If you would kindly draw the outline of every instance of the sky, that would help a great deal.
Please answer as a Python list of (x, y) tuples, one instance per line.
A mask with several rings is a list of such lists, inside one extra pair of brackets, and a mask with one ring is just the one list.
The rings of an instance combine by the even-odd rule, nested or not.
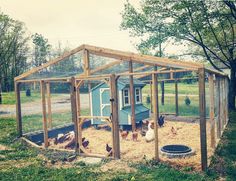
[[(130, 37), (128, 31), (120, 30), (121, 17), (121, 13), (124, 8), (124, 4), (127, 0), (0, 0), (0, 10), (14, 19), (24, 22), (30, 34), (39, 33), (49, 40), (49, 43), (56, 47), (60, 41), (64, 46), (68, 46), (74, 48), (82, 44), (89, 44), (109, 48), (128, 51), (136, 52), (134, 44), (135, 39)], [(136, 0), (130, 1), (135, 4), (139, 1)]]

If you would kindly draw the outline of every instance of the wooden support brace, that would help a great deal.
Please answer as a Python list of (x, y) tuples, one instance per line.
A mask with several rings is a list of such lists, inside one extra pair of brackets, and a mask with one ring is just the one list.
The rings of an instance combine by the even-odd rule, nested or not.
[(207, 143), (206, 126), (206, 108), (205, 91), (205, 72), (204, 68), (199, 68), (199, 104), (200, 122), (200, 136), (201, 154), (201, 167), (203, 171), (206, 171), (207, 169)]
[(165, 95), (164, 90), (164, 81), (161, 81), (161, 94), (162, 92), (161, 97), (161, 102), (163, 106), (164, 104), (164, 93)]
[(16, 105), (16, 118), (17, 128), (18, 136), (21, 137), (22, 135), (22, 121), (21, 110), (21, 106), (20, 91), (20, 84), (22, 83), (15, 82), (15, 89)]
[(47, 82), (46, 85), (47, 98), (47, 102), (48, 114), (48, 118), (47, 116), (48, 120), (48, 126), (51, 130), (52, 126), (52, 118), (51, 103), (51, 99), (50, 86), (50, 82)]
[(175, 111), (176, 111), (175, 115), (178, 116), (179, 115), (179, 111), (178, 98), (178, 82), (176, 79), (175, 84), (175, 109), (176, 107)]
[(120, 159), (120, 149), (119, 132), (119, 126), (118, 109), (118, 103), (117, 86), (117, 82), (116, 77), (113, 73), (110, 77), (110, 87), (111, 105), (111, 115), (112, 121), (113, 139), (113, 157), (116, 159)]
[(78, 109), (77, 108), (77, 94), (76, 89), (77, 91), (76, 85), (76, 81), (74, 77), (71, 77), (70, 93), (71, 103), (72, 120), (72, 121), (74, 124), (75, 140), (75, 150), (77, 153), (78, 149), (78, 128), (77, 113)]
[(158, 87), (157, 76), (156, 74), (152, 74), (152, 83), (153, 95), (152, 100), (153, 98), (153, 112), (154, 126), (155, 142), (155, 159), (158, 160), (159, 160), (159, 153), (158, 136), (158, 130), (157, 121), (159, 117), (159, 113), (158, 98)]
[(211, 124), (210, 128), (211, 142), (211, 148), (215, 148), (216, 141), (215, 140), (215, 121), (214, 116), (215, 118), (214, 107), (215, 103), (214, 102), (214, 81), (213, 76), (211, 73), (208, 78), (209, 84), (209, 88), (210, 100), (210, 104), (209, 108), (210, 106), (209, 112), (210, 110), (210, 126)]
[(44, 146), (46, 149), (49, 145), (48, 138), (48, 133), (47, 120), (46, 105), (45, 90), (45, 82), (41, 80), (40, 83), (41, 93), (42, 109), (43, 126), (44, 136)]
[(220, 88), (220, 79), (221, 78), (217, 77), (216, 82), (216, 86), (217, 90), (216, 88), (217, 97), (216, 95), (217, 101), (217, 138), (220, 138), (221, 134), (221, 104), (220, 102), (221, 98), (220, 100), (221, 95)]
[(83, 56), (84, 70), (85, 75), (88, 75), (86, 76), (90, 75), (90, 68), (89, 57), (89, 53), (87, 49), (84, 49)]
[[(135, 131), (136, 130), (136, 126), (135, 111), (135, 97), (134, 86), (133, 75), (131, 75), (129, 76), (130, 80), (130, 97), (131, 101), (130, 99), (131, 105), (131, 117), (132, 131)], [(132, 73), (133, 73), (133, 68), (132, 61), (130, 61), (129, 64), (129, 72)]]

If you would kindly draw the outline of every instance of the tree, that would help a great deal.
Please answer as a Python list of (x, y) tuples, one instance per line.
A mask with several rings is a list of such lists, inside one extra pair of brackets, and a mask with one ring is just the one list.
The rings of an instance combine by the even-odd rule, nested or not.
[[(144, 46), (155, 50), (159, 45), (161, 43), (171, 38), (177, 41), (185, 41), (190, 42), (197, 47), (199, 47), (206, 60), (217, 70), (221, 71), (222, 66), (229, 68), (231, 72), (230, 81), (229, 108), (235, 110), (236, 82), (236, 62), (235, 47), (236, 43), (235, 39), (236, 23), (236, 1), (230, 1), (226, 0), (222, 1), (201, 1), (183, 0), (179, 1), (167, 0), (142, 0), (140, 4), (140, 8), (136, 8), (127, 1), (124, 8), (122, 15), (123, 20), (121, 24), (121, 27), (126, 30), (130, 30), (131, 35), (142, 38), (141, 42), (138, 46)], [(163, 36), (159, 36), (161, 30)]]
[[(14, 86), (14, 77), (24, 72), (27, 68), (27, 58), (28, 48), (27, 43), (29, 38), (26, 34), (26, 29), (23, 23), (18, 21), (14, 20), (7, 15), (6, 15), (1, 12), (0, 13), (0, 67), (0, 96), (1, 98), (1, 92), (4, 91), (8, 91), (13, 90)], [(0, 102), (0, 104), (2, 100), (0, 98)]]
[(49, 60), (50, 56), (51, 45), (49, 44), (47, 39), (43, 37), (43, 35), (36, 33), (32, 36), (33, 43), (34, 45), (33, 62), (32, 60), (33, 66), (37, 67), (42, 65), (42, 64), (47, 62)]

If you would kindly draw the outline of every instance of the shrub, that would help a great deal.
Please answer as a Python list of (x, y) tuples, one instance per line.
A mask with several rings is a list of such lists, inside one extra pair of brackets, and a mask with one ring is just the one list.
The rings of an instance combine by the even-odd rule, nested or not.
[(26, 96), (29, 97), (31, 96), (31, 91), (28, 87), (26, 91)]
[(186, 95), (184, 102), (185, 100), (185, 103), (188, 107), (191, 103), (191, 101), (189, 97), (187, 96)]
[(147, 95), (146, 99), (146, 103), (149, 104), (151, 103), (151, 100), (150, 95)]

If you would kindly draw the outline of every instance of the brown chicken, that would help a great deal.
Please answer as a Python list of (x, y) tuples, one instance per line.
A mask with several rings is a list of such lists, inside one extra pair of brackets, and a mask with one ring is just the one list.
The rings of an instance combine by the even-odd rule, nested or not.
[(171, 129), (172, 134), (176, 135), (177, 133), (177, 132), (173, 126)]
[(129, 133), (129, 131), (125, 130), (127, 131), (123, 131), (121, 128), (120, 130), (120, 134), (123, 140), (126, 140)]
[(138, 141), (138, 132), (136, 131), (132, 131), (132, 140), (134, 141)]

